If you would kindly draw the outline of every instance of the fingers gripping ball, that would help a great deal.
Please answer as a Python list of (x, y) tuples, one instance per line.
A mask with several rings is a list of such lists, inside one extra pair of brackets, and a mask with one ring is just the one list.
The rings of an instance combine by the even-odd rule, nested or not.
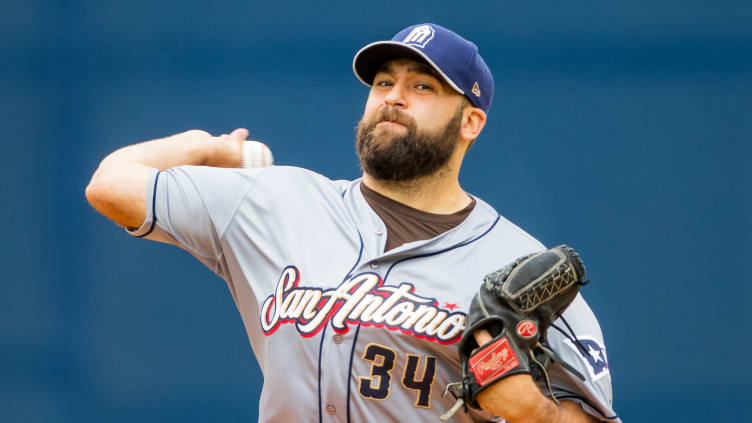
[(258, 141), (244, 141), (242, 144), (242, 162), (241, 166), (244, 168), (258, 168), (272, 165), (274, 161), (272, 153), (268, 146)]
[[(500, 269), (485, 276), (482, 285), (471, 303), (466, 320), (466, 329), (459, 344), (459, 353), (463, 368), (463, 381), (451, 384), (446, 388), (460, 399), (446, 419), (464, 403), (475, 408), (481, 408), (476, 401), (477, 395), (498, 380), (517, 374), (530, 374), (536, 381), (543, 380), (548, 385), (547, 371), (554, 354), (542, 344), (546, 338), (546, 331), (575, 298), (581, 285), (585, 284), (585, 268), (578, 254), (570, 247), (563, 245), (545, 251), (521, 257)], [(490, 342), (480, 346), (475, 342), (474, 331), (486, 328), (493, 338)]]

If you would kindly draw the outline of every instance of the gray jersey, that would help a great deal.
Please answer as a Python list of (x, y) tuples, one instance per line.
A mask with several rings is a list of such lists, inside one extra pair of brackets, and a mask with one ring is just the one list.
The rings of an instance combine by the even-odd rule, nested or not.
[[(300, 168), (274, 166), (261, 169), (227, 169), (186, 166), (153, 173), (148, 192), (147, 216), (143, 226), (130, 234), (175, 244), (185, 249), (227, 282), (242, 318), (265, 379), (259, 406), (259, 422), (321, 421), (344, 422), (434, 421), (455, 403), (453, 398), (441, 398), (444, 385), (462, 378), (456, 345), (462, 335), (467, 308), (484, 275), (521, 256), (544, 248), (541, 244), (479, 199), (473, 211), (460, 225), (434, 238), (412, 242), (384, 253), (386, 236), (384, 224), (364, 199), (359, 188), (360, 181), (334, 181)], [(594, 315), (580, 296), (563, 315), (583, 344), (579, 346), (553, 328), (548, 333), (553, 349), (588, 378), (584, 383), (558, 365), (551, 370), (552, 384), (560, 397), (580, 401), (592, 415), (618, 421), (611, 407), (611, 385), (602, 335)], [(454, 421), (467, 422), (493, 418), (458, 412)]]

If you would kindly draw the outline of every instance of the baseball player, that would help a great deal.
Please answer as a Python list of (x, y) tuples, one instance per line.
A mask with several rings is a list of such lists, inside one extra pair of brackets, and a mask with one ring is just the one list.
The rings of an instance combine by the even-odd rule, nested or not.
[[(85, 192), (94, 208), (138, 237), (174, 244), (186, 250), (226, 281), (243, 320), (254, 353), (265, 378), (259, 406), (259, 422), (340, 422), (435, 421), (455, 405), (455, 397), (442, 395), (446, 386), (464, 377), (458, 351), (470, 305), (484, 276), (521, 256), (546, 249), (541, 244), (480, 199), (465, 192), (457, 182), (462, 159), (484, 126), (495, 88), (491, 74), (474, 44), (435, 24), (419, 24), (404, 29), (388, 41), (370, 43), (356, 54), (353, 64), (355, 75), (371, 89), (357, 132), (356, 148), (364, 176), (353, 181), (334, 180), (302, 168), (279, 166), (248, 168), (247, 130), (239, 129), (218, 137), (195, 130), (122, 148), (103, 159)], [(579, 294), (547, 333), (547, 343), (558, 359), (548, 370), (548, 385), (526, 373), (495, 381), (477, 398), (480, 408), (462, 407), (449, 418), (453, 421), (569, 422), (620, 421), (612, 409), (611, 382), (601, 329), (584, 299)], [(490, 335), (482, 330), (474, 334), (482, 346)]]

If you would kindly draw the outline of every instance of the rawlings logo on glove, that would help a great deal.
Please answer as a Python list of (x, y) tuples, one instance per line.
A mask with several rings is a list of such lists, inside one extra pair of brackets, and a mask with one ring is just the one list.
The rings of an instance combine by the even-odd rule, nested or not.
[(519, 366), (519, 362), (516, 355), (509, 345), (508, 338), (504, 337), (490, 344), (478, 354), (474, 354), (468, 361), (472, 372), (476, 377), (476, 381), (479, 385), (484, 386), (492, 380), (495, 381), (506, 372)]

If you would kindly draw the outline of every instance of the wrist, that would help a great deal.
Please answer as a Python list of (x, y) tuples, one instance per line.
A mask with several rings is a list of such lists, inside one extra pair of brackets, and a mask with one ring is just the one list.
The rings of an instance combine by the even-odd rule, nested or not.
[(500, 416), (512, 423), (550, 422), (549, 417), (556, 413), (556, 405), (542, 394), (529, 375), (525, 374), (518, 374), (501, 379), (479, 394), (477, 400), (484, 410)]
[(205, 141), (209, 144), (205, 148), (207, 153), (203, 165), (215, 167), (234, 168), (241, 167), (242, 161), (242, 148), (243, 140), (235, 139), (226, 139), (217, 137)]

